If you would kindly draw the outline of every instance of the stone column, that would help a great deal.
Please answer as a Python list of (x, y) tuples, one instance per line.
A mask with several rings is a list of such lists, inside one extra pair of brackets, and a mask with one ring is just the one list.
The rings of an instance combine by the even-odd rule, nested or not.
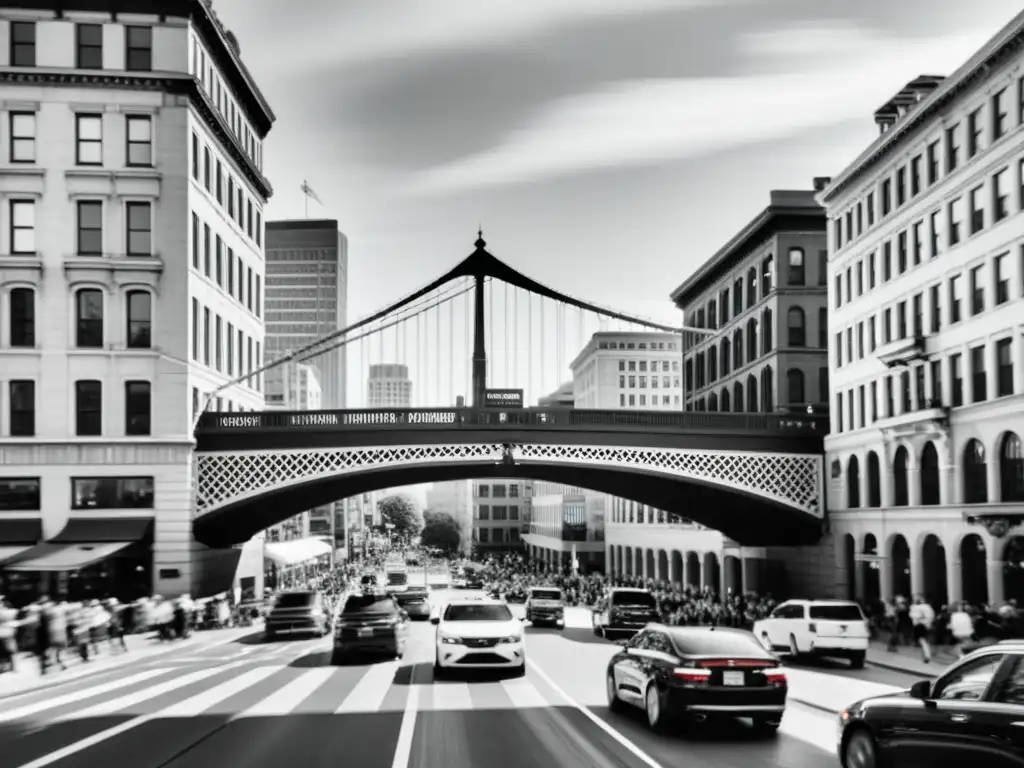
[(914, 595), (920, 594), (924, 595), (927, 591), (924, 581), (923, 565), (923, 561), (919, 554), (912, 553), (908, 564), (911, 574), (910, 573), (911, 590)]
[[(891, 557), (887, 555), (881, 555), (878, 561), (879, 571), (879, 578), (880, 596), (885, 600), (891, 600), (894, 596), (893, 592), (892, 563)], [(880, 546), (886, 546), (883, 541)]]
[(945, 549), (946, 570), (948, 599), (950, 604), (958, 603), (963, 599), (962, 580), (962, 567), (959, 557), (959, 553), (949, 547)]
[(994, 605), (1001, 603), (1005, 599), (1004, 584), (1004, 561), (1000, 560), (987, 560), (987, 567), (988, 601)]
[(755, 558), (743, 558), (743, 593), (750, 592), (758, 592), (760, 588), (760, 574), (763, 564), (763, 560)]
[(854, 572), (852, 576), (854, 584), (856, 600), (861, 601), (866, 599), (865, 565), (862, 561), (855, 559), (853, 565)]

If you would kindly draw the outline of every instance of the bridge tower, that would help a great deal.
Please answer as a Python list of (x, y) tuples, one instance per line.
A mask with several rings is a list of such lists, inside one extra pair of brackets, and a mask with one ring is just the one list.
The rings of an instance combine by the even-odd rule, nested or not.
[(474, 286), (474, 305), (473, 328), (474, 335), (472, 365), (472, 405), (477, 408), (484, 407), (487, 385), (487, 362), (485, 308), (485, 281), (488, 273), (484, 270), (485, 256), (489, 256), (486, 251), (486, 243), (482, 236), (482, 229), (480, 229), (475, 244), (474, 260), (475, 268), (473, 272)]

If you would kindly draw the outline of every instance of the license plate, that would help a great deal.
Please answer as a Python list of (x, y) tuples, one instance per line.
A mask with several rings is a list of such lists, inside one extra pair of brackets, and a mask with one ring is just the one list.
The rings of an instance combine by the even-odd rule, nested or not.
[(723, 671), (723, 684), (726, 686), (743, 686), (745, 681), (744, 672), (740, 671)]
[(358, 637), (372, 637), (374, 633), (372, 628), (362, 628), (358, 630)]

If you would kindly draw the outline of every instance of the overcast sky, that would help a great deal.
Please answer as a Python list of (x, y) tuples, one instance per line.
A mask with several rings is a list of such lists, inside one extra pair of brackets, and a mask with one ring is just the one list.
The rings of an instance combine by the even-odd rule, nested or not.
[(835, 175), (877, 135), (871, 113), (915, 75), (950, 73), (1021, 8), (1012, 0), (601, 0), (298, 0), (286, 3), (214, 0), (219, 15), (240, 39), (243, 57), (279, 118), (265, 146), (266, 170), (276, 190), (268, 212), (269, 219), (303, 217), (302, 179), (307, 179), (326, 205), (310, 207), (310, 216), (337, 218), (350, 241), (350, 319), (355, 319), (426, 282), (470, 253), (479, 222), (493, 254), (544, 283), (598, 303), (676, 323), (667, 294), (767, 203), (769, 189), (808, 189), (813, 176)]

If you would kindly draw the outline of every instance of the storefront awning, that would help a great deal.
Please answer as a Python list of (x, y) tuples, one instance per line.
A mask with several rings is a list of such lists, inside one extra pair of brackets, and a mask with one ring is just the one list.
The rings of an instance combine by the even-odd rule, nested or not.
[(77, 571), (104, 560), (135, 543), (134, 541), (92, 544), (71, 544), (54, 546), (50, 551), (38, 554), (30, 559), (22, 559), (7, 568), (11, 571), (22, 572), (50, 572)]
[(151, 536), (154, 522), (153, 517), (111, 517), (107, 518), (77, 517), (70, 519), (63, 529), (50, 542), (56, 544), (135, 542), (144, 540)]
[(3, 566), (8, 570), (23, 572), (51, 572), (79, 570), (99, 562), (138, 542), (145, 540), (152, 534), (153, 518), (72, 518), (58, 535), (50, 540), (24, 550), (10, 557)]
[(43, 538), (42, 523), (40, 519), (9, 519), (0, 521), (0, 567), (3, 567), (6, 562), (14, 559), (36, 546), (39, 541)]
[(332, 547), (320, 538), (306, 538), (289, 541), (265, 543), (264, 556), (279, 566), (286, 566), (300, 564), (331, 553)]

